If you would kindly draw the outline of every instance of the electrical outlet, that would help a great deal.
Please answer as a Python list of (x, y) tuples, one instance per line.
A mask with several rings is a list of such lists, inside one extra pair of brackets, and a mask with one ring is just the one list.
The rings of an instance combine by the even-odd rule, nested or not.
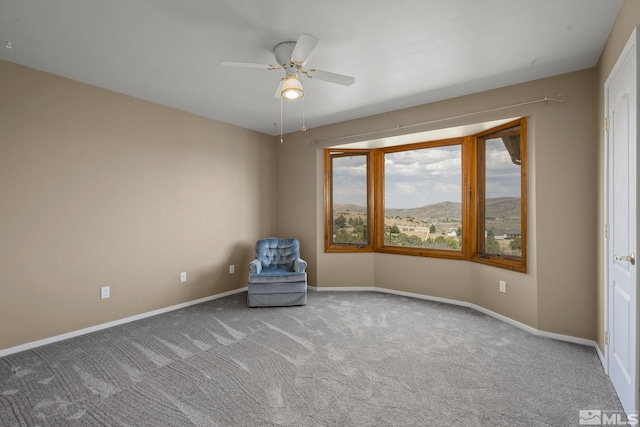
[(180, 280), (182, 284), (183, 283), (187, 281), (187, 273), (185, 272), (181, 272), (180, 276)]
[(101, 299), (105, 299), (110, 298), (110, 287), (108, 286), (103, 286), (105, 287), (101, 287), (101, 291), (100, 295)]
[(235, 267), (234, 265), (230, 265), (229, 268), (229, 274), (234, 274), (235, 272)]
[(505, 293), (507, 292), (506, 287), (506, 281), (501, 281), (503, 280), (499, 281), (499, 290), (500, 292)]

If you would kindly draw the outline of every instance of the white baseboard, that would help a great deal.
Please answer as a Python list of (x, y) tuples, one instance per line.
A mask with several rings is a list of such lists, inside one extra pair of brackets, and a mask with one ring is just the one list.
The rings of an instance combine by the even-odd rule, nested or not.
[[(601, 352), (600, 348), (596, 345), (595, 344), (595, 348), (602, 365), (605, 372), (605, 374), (609, 375), (609, 373), (608, 364), (607, 364), (605, 355)], [(606, 351), (606, 346), (605, 349)]]
[[(542, 331), (472, 303), (456, 300), (376, 287), (323, 287), (307, 286), (311, 291), (369, 291), (393, 294), (461, 306), (471, 308), (535, 335), (588, 346), (595, 348), (603, 366), (606, 370), (605, 359), (595, 341), (566, 335)], [(175, 305), (86, 328), (9, 348), (0, 350), (1, 357), (49, 344), (93, 332), (168, 312), (246, 291), (247, 287), (238, 289)]]
[(375, 287), (314, 287), (308, 286), (318, 291), (372, 291), (393, 294), (444, 303), (471, 308), (509, 324), (513, 325), (534, 335), (577, 344), (595, 347), (604, 367), (604, 359), (599, 350), (595, 341), (576, 337), (539, 330), (530, 326), (472, 303), (451, 299), (429, 296), (420, 294)]
[(38, 347), (60, 341), (97, 331), (138, 320), (191, 306), (246, 291), (247, 287), (225, 292), (175, 305), (113, 321), (101, 324), (59, 335), (36, 341), (5, 349), (0, 350), (0, 357), (1, 357)]
[(314, 291), (379, 291), (379, 288), (373, 287), (319, 287), (308, 285), (308, 289)]

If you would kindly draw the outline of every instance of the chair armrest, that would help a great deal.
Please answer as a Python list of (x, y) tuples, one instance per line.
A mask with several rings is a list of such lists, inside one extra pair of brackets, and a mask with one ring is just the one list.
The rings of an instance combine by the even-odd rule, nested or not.
[(305, 271), (308, 265), (306, 261), (300, 258), (298, 258), (294, 260), (294, 272), (300, 273)]
[(250, 273), (256, 274), (261, 273), (262, 269), (262, 265), (260, 261), (257, 259), (252, 260), (249, 265)]

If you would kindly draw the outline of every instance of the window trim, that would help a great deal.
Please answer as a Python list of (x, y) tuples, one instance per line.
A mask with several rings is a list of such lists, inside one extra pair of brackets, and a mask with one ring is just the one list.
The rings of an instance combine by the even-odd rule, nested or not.
[[(375, 154), (371, 149), (336, 149), (326, 148), (325, 153), (324, 194), (325, 216), (324, 232), (325, 252), (338, 252), (342, 253), (351, 252), (374, 252), (373, 240), (374, 208), (373, 210), (374, 196), (373, 186), (374, 174), (374, 163), (373, 158)], [(332, 159), (336, 157), (345, 157), (365, 154), (367, 161), (367, 205), (366, 209), (367, 215), (367, 241), (367, 245), (357, 244), (334, 243), (332, 240), (333, 232), (333, 166)]]

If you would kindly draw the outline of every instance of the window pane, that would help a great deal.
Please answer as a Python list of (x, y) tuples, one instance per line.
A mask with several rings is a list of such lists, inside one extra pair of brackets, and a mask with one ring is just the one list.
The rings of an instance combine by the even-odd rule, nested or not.
[(368, 154), (356, 155), (332, 154), (332, 239), (333, 244), (344, 244), (367, 245), (369, 241), (368, 233), (367, 202), (368, 198), (367, 191), (367, 170)]
[(461, 251), (462, 219), (462, 146), (457, 144), (394, 152), (384, 153), (384, 244), (392, 246), (429, 248), (457, 251)]
[(521, 226), (522, 222), (521, 201), (521, 169), (520, 146), (520, 127), (517, 126), (487, 137), (484, 141), (485, 172), (484, 181), (484, 254), (498, 254), (513, 257), (522, 257), (522, 241)]

